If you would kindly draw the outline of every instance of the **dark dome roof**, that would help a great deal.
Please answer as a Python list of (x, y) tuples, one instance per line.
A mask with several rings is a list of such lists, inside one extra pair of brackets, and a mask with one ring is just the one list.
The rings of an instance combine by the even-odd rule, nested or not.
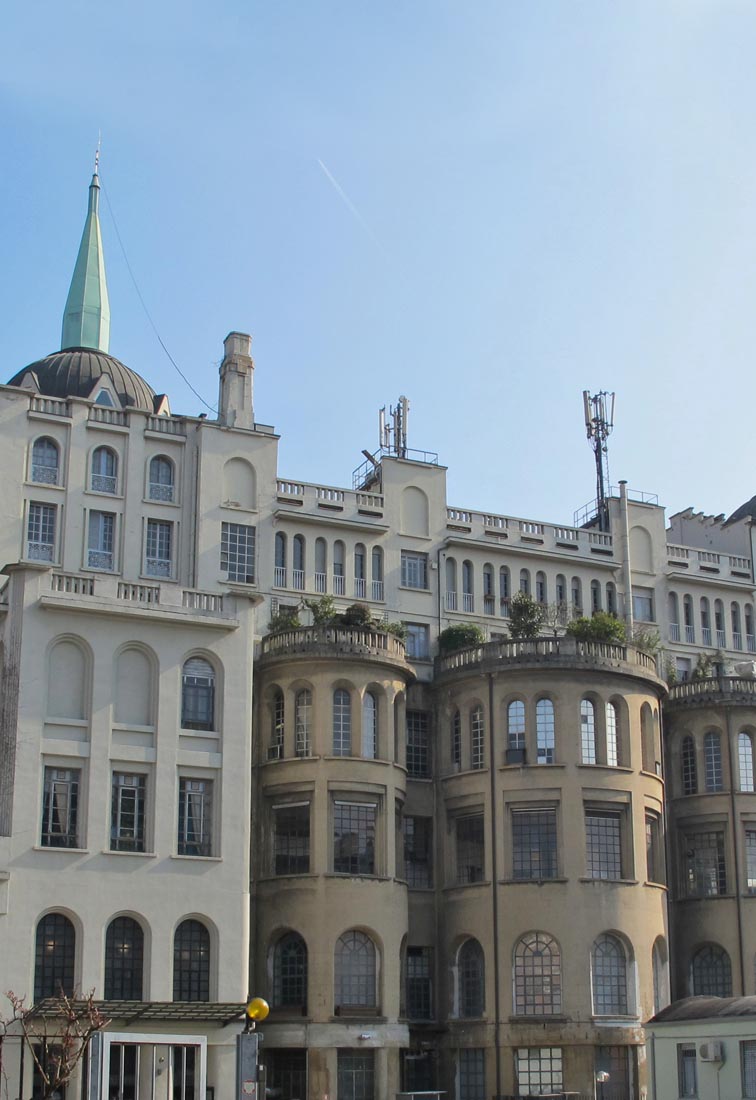
[(155, 392), (140, 376), (113, 357), (99, 350), (88, 348), (70, 348), (52, 354), (24, 368), (10, 379), (8, 385), (19, 385), (27, 372), (34, 372), (38, 381), (40, 393), (46, 396), (65, 398), (70, 396), (89, 397), (98, 379), (104, 374), (108, 374), (124, 407), (133, 407), (147, 411), (154, 411)]

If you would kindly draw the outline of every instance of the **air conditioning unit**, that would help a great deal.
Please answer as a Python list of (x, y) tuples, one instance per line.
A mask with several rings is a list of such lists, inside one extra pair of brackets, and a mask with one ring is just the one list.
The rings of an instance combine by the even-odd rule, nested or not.
[(283, 746), (279, 745), (273, 745), (268, 748), (268, 760), (278, 760), (282, 759), (283, 755)]
[(699, 1050), (699, 1055), (702, 1062), (721, 1063), (725, 1061), (724, 1052), (724, 1044), (720, 1041), (711, 1040), (700, 1045)]

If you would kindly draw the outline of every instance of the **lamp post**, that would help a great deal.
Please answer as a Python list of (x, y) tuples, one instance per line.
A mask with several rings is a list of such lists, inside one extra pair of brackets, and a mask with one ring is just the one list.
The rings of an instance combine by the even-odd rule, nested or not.
[(598, 1071), (595, 1076), (596, 1081), (598, 1085), (598, 1100), (603, 1100), (604, 1096), (604, 1085), (610, 1078), (609, 1072), (605, 1071)]

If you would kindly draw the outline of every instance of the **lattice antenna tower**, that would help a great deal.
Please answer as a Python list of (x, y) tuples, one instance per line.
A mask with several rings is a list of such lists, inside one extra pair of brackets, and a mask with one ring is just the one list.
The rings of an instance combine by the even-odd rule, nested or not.
[(599, 530), (609, 531), (608, 497), (609, 493), (608, 451), (607, 441), (614, 425), (615, 394), (601, 391), (592, 396), (587, 389), (583, 394), (585, 425), (588, 439), (594, 452), (596, 467), (596, 505)]

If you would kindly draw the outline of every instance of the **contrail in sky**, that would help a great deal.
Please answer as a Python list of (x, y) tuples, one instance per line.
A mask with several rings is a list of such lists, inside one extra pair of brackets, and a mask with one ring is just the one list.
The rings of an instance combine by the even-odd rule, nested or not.
[(370, 226), (324, 163), (318, 157), (318, 163), (324, 174), (346, 206), (363, 228), (383, 255), (388, 259), (388, 254)]

